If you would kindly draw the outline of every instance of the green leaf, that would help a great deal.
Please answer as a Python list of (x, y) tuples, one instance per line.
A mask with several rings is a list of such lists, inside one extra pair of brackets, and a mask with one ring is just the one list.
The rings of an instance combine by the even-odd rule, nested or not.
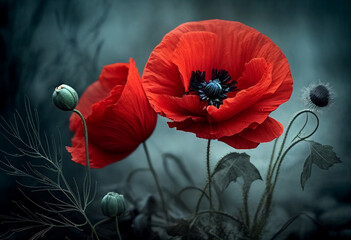
[(332, 166), (337, 163), (341, 163), (342, 161), (340, 159), (333, 150), (333, 147), (328, 145), (323, 145), (319, 143), (312, 141), (308, 141), (310, 145), (310, 154), (305, 161), (302, 173), (301, 174), (301, 186), (303, 190), (306, 182), (310, 177), (311, 176), (312, 164), (316, 165), (321, 169), (327, 170), (328, 169)]
[(219, 186), (222, 192), (228, 187), (231, 182), (236, 182), (238, 177), (243, 177), (244, 183), (244, 188), (250, 188), (252, 182), (259, 179), (262, 180), (261, 176), (259, 172), (255, 166), (250, 162), (250, 156), (245, 153), (237, 153), (233, 152), (223, 157), (218, 163), (214, 170), (213, 174), (214, 178), (213, 179)]

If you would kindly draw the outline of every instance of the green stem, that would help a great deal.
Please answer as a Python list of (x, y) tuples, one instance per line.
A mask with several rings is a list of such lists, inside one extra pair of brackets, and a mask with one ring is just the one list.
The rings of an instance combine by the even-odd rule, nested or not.
[(84, 209), (86, 208), (89, 200), (91, 187), (91, 183), (90, 166), (89, 158), (88, 139), (88, 132), (86, 122), (83, 116), (79, 110), (75, 109), (72, 111), (74, 112), (80, 117), (83, 124), (84, 132), (85, 147), (86, 159), (86, 176), (83, 182), (83, 187), (84, 205)]
[(162, 190), (160, 186), (157, 174), (152, 164), (149, 152), (147, 146), (145, 142), (143, 142), (143, 146), (146, 156), (150, 170), (154, 178), (157, 188), (161, 201), (162, 207), (166, 217), (168, 223), (169, 219), (168, 212), (166, 207)]
[(207, 178), (208, 185), (209, 197), (210, 207), (211, 211), (213, 209), (212, 196), (211, 181), (212, 181), (211, 177), (210, 160), (210, 147), (211, 139), (209, 139), (208, 142), (207, 146), (206, 161), (207, 170), (207, 174), (208, 180)]
[(94, 227), (85, 213), (86, 212), (83, 212), (83, 216), (84, 216), (89, 226), (91, 227), (92, 231), (96, 238), (96, 240), (99, 240), (99, 237), (95, 229), (95, 227)]
[[(85, 147), (86, 159), (86, 171), (87, 183), (85, 183), (84, 188), (85, 203), (84, 210), (87, 204), (87, 199), (89, 198), (91, 183), (90, 167), (89, 160), (88, 138), (88, 132), (86, 122), (83, 116), (79, 110), (75, 109), (73, 109), (73, 112), (77, 114), (80, 117), (83, 124), (84, 132)], [(89, 219), (86, 215), (83, 209), (83, 212), (82, 212), (88, 224), (91, 228), (97, 240), (99, 240), (99, 238), (94, 226), (92, 224)]]
[[(204, 195), (205, 195), (205, 192), (208, 186), (208, 182), (207, 182), (203, 190), (202, 191), (200, 196), (197, 202), (196, 206), (195, 215), (197, 215), (197, 212), (198, 214), (200, 208), (200, 204), (202, 200)], [(209, 200), (209, 197), (208, 198)]]
[(271, 177), (272, 171), (271, 173), (274, 157), (278, 140), (278, 137), (274, 142), (274, 143), (270, 160), (269, 166), (267, 171), (266, 180), (266, 186), (264, 191), (262, 195), (256, 210), (253, 220), (253, 226), (255, 226), (257, 222), (258, 217), (267, 195), (270, 188), (271, 182)]
[[(253, 228), (252, 231), (255, 231), (254, 235), (259, 235), (269, 215), (273, 196), (274, 191), (280, 171), (281, 166), (284, 159), (289, 150), (298, 143), (310, 137), (315, 133), (319, 126), (319, 119), (317, 115), (312, 111), (308, 109), (304, 109), (293, 116), (289, 123), (286, 131), (277, 157), (272, 168), (271, 167), (271, 163), (268, 170), (267, 177), (266, 187), (264, 192), (261, 198), (261, 200), (256, 211)], [(292, 125), (298, 116), (304, 113), (311, 113), (315, 117), (317, 122), (314, 130), (309, 134), (304, 137), (300, 137), (299, 140), (294, 141), (285, 151), (283, 151), (287, 137)], [(264, 204), (264, 207), (261, 212), (260, 218), (258, 221), (258, 215)], [(272, 160), (274, 154), (276, 143), (272, 153)], [(303, 127), (304, 128), (307, 123), (305, 123)]]
[(118, 216), (117, 215), (115, 219), (116, 221), (116, 229), (118, 234), (119, 240), (123, 240), (122, 239), (119, 228)]
[(88, 141), (88, 134), (86, 122), (81, 112), (76, 109), (74, 109), (73, 112), (75, 112), (81, 119), (83, 124), (84, 130), (85, 147), (86, 159), (86, 167), (87, 175), (90, 176), (90, 169), (89, 158)]
[(288, 127), (287, 133), (285, 134), (284, 141), (285, 141), (287, 134), (294, 120), (300, 115), (306, 112), (307, 113), (311, 113), (316, 119), (316, 126), (312, 132), (304, 137), (300, 137), (300, 139), (296, 141), (293, 142), (283, 153), (280, 159), (279, 158), (282, 151), (282, 148), (279, 154), (277, 159), (278, 165), (276, 172), (275, 179), (274, 179), (272, 191), (274, 190), (278, 177), (280, 172), (280, 168), (285, 157), (289, 150), (298, 143), (312, 136), (317, 130), (319, 126), (319, 119), (317, 115), (312, 111), (307, 109), (308, 110), (303, 110), (297, 113), (293, 118)]
[(111, 220), (113, 218), (106, 218), (101, 220), (95, 224), (94, 224), (93, 228), (94, 226), (94, 230), (95, 229), (102, 224), (107, 222)]
[(237, 223), (241, 225), (243, 224), (240, 220), (229, 214), (225, 212), (218, 211), (212, 210), (204, 210), (206, 211), (201, 211), (197, 213), (197, 215), (194, 219), (192, 223), (193, 224), (195, 223), (198, 218), (199, 215), (206, 214), (215, 214), (224, 216), (231, 219), (232, 220)]
[(277, 237), (289, 227), (295, 220), (301, 216), (305, 216), (318, 226), (327, 234), (329, 233), (329, 230), (321, 223), (313, 217), (308, 214), (309, 213), (302, 212), (292, 217), (281, 227), (279, 231), (274, 234), (270, 240), (274, 240)]
[(243, 198), (244, 208), (245, 218), (245, 222), (248, 230), (250, 227), (250, 217), (249, 213), (248, 200), (249, 188), (244, 186), (243, 189)]

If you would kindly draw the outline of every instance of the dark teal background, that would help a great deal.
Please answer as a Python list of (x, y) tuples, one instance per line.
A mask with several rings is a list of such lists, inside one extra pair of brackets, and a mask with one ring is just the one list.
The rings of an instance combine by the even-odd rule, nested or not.
[[(326, 171), (314, 168), (304, 191), (301, 190), (299, 179), (304, 161), (308, 154), (308, 147), (302, 143), (290, 152), (284, 164), (276, 192), (272, 217), (268, 229), (272, 234), (291, 216), (301, 211), (306, 211), (319, 219), (333, 230), (333, 238), (339, 234), (351, 236), (351, 194), (350, 131), (351, 115), (350, 111), (351, 77), (351, 5), (349, 1), (223, 1), (188, 1), (184, 0), (176, 1), (153, 0), (149, 1), (72, 0), (0, 0), (0, 114), (7, 119), (11, 117), (15, 109), (23, 110), (24, 97), (28, 96), (33, 106), (39, 110), (42, 128), (52, 133), (58, 125), (65, 145), (70, 145), (71, 134), (68, 129), (69, 113), (60, 111), (52, 105), (51, 97), (54, 87), (62, 83), (72, 85), (80, 95), (88, 85), (97, 79), (103, 66), (117, 62), (127, 62), (130, 57), (134, 58), (140, 74), (152, 50), (161, 40), (165, 34), (184, 22), (219, 18), (241, 22), (254, 28), (271, 38), (282, 50), (289, 62), (294, 80), (294, 90), (290, 101), (283, 105), (271, 115), (285, 126), (294, 113), (304, 108), (301, 98), (302, 90), (312, 83), (329, 83), (336, 95), (333, 105), (319, 114), (321, 123), (318, 132), (313, 136), (313, 140), (333, 146), (343, 162)], [(168, 152), (178, 155), (192, 172), (199, 187), (205, 180), (205, 140), (195, 138), (194, 134), (169, 129), (164, 118), (159, 117), (157, 126), (148, 144), (157, 169), (165, 186), (170, 183), (162, 168), (160, 154)], [(98, 199), (111, 190), (121, 189), (127, 173), (139, 166), (147, 166), (142, 147), (123, 161), (93, 172), (99, 183)], [(11, 200), (20, 198), (16, 189), (15, 179), (0, 172), (0, 213), (7, 214), (12, 207)], [(289, 235), (291, 239), (312, 239), (320, 231), (310, 221), (303, 219), (295, 223), (285, 237)], [(273, 143), (266, 143), (253, 150), (242, 151), (252, 155), (251, 159), (264, 177)], [(224, 195), (227, 204), (234, 210), (241, 204), (240, 187), (233, 183)], [(135, 180), (135, 191), (141, 194), (156, 193), (152, 180), (146, 175)], [(85, 169), (70, 161), (69, 155), (65, 154), (65, 171), (68, 176), (79, 178)], [(211, 155), (213, 166), (218, 159), (233, 149), (223, 143), (214, 142)], [(254, 182), (250, 196), (254, 205), (264, 185), (259, 182)], [(62, 239), (63, 232), (55, 232), (49, 239)], [(1, 137), (0, 148), (7, 149), (9, 144)], [(98, 209), (95, 214), (96, 218), (101, 217)], [(14, 239), (27, 239), (23, 236)]]

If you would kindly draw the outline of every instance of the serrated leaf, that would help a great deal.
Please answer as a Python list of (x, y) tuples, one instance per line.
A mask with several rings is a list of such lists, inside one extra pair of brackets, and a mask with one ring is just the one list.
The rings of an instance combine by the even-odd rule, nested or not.
[(303, 171), (302, 171), (300, 180), (302, 189), (304, 189), (306, 182), (311, 176), (312, 164), (316, 165), (321, 169), (327, 170), (328, 169), (332, 166), (337, 163), (341, 163), (342, 161), (340, 159), (333, 150), (333, 147), (328, 145), (323, 145), (319, 143), (312, 141), (308, 141), (310, 145), (310, 154), (306, 159), (303, 167)]
[(218, 184), (222, 192), (228, 187), (231, 182), (236, 182), (238, 177), (243, 177), (244, 183), (244, 188), (249, 188), (254, 181), (259, 179), (262, 180), (261, 176), (259, 172), (255, 166), (250, 162), (250, 156), (245, 153), (237, 153), (233, 152), (235, 153), (230, 153), (223, 157), (218, 163), (214, 170), (213, 176), (214, 181)]

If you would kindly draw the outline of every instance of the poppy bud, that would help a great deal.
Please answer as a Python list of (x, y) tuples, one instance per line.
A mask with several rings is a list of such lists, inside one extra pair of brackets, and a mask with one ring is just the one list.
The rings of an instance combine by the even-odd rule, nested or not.
[(120, 194), (113, 192), (108, 192), (103, 198), (101, 202), (101, 208), (104, 215), (109, 217), (113, 217), (121, 215), (125, 210), (125, 207), (124, 196)]
[(55, 105), (57, 107), (62, 110), (67, 111), (71, 111), (77, 106), (78, 102), (78, 95), (76, 91), (71, 87), (65, 84), (61, 84), (60, 86), (56, 87), (54, 92), (53, 93), (52, 98)]
[(320, 83), (318, 84), (313, 84), (306, 88), (303, 93), (303, 99), (308, 107), (313, 108), (311, 109), (319, 110), (328, 106), (333, 102), (334, 98), (334, 93), (329, 84), (326, 84)]

